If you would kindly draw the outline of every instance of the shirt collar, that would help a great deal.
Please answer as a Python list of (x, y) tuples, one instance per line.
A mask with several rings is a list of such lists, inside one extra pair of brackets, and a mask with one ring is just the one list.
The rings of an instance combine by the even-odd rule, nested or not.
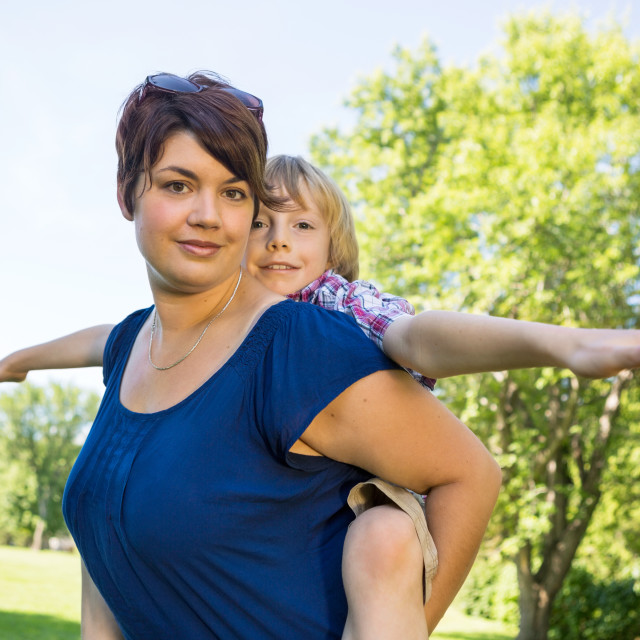
[(335, 275), (335, 271), (333, 269), (329, 269), (322, 274), (322, 275), (302, 289), (294, 293), (288, 295), (287, 297), (296, 301), (306, 302), (312, 297), (315, 292), (325, 284), (328, 279)]

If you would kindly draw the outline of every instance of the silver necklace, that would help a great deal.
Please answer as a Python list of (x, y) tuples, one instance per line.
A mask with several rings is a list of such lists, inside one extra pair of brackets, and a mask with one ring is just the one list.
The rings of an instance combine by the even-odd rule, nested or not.
[(203, 338), (208, 329), (215, 320), (221, 316), (234, 299), (242, 277), (242, 268), (240, 268), (240, 273), (232, 295), (221, 310), (209, 321), (195, 343), (186, 354), (173, 363), (165, 367), (157, 366), (152, 360), (151, 353), (153, 338), (156, 327), (157, 313), (155, 309), (151, 329), (148, 353), (148, 360), (153, 368), (160, 371), (164, 371), (172, 368), (176, 366), (186, 359), (197, 347)]

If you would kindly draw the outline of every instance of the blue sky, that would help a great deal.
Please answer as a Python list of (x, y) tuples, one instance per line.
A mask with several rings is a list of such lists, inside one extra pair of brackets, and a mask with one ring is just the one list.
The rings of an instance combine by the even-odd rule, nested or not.
[[(342, 102), (360, 78), (391, 64), (391, 52), (396, 43), (414, 49), (426, 34), (436, 43), (442, 62), (472, 65), (480, 53), (498, 45), (500, 20), (510, 13), (546, 6), (556, 13), (575, 8), (592, 24), (611, 15), (624, 22), (629, 38), (640, 38), (640, 5), (604, 0), (560, 1), (545, 3), (498, 0), (395, 0), (327, 0), (313, 3), (300, 0), (182, 2), (122, 0), (101, 1), (27, 0), (4, 9), (0, 29), (0, 167), (5, 185), (0, 217), (0, 355), (93, 324), (118, 321), (133, 310), (151, 304), (142, 261), (135, 246), (131, 225), (120, 216), (115, 197), (115, 154), (113, 142), (118, 108), (131, 88), (156, 70), (183, 74), (202, 68), (219, 71), (237, 86), (261, 97), (265, 104), (265, 121), (270, 139), (270, 153), (307, 154), (309, 136), (326, 126), (349, 123)], [(99, 371), (33, 374), (29, 378), (38, 384), (55, 378), (101, 389)]]

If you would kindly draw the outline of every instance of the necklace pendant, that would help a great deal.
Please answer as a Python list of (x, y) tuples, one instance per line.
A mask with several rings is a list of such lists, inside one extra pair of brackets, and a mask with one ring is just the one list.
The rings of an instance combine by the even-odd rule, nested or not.
[(159, 371), (166, 371), (176, 366), (185, 360), (197, 347), (200, 343), (208, 329), (215, 320), (221, 316), (234, 299), (242, 278), (243, 272), (241, 267), (238, 279), (236, 283), (235, 287), (231, 296), (222, 309), (209, 321), (196, 341), (186, 354), (173, 363), (164, 367), (156, 365), (152, 359), (151, 353), (154, 333), (156, 328), (157, 314), (155, 307), (154, 309), (154, 315), (151, 328), (148, 351), (148, 360), (150, 365), (155, 369)]

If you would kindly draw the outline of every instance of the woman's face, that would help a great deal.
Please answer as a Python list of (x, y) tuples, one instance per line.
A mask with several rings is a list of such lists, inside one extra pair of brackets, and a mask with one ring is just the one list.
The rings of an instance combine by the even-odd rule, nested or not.
[[(248, 183), (233, 175), (204, 149), (194, 135), (189, 132), (179, 132), (168, 138), (164, 145), (164, 153), (151, 170), (151, 184), (137, 200), (133, 216), (125, 210), (119, 197), (124, 216), (134, 221), (138, 246), (146, 262), (152, 290), (185, 293), (197, 293), (209, 291), (236, 274), (245, 251), (253, 216), (253, 195)], [(138, 189), (142, 188), (143, 180), (141, 176)]]

